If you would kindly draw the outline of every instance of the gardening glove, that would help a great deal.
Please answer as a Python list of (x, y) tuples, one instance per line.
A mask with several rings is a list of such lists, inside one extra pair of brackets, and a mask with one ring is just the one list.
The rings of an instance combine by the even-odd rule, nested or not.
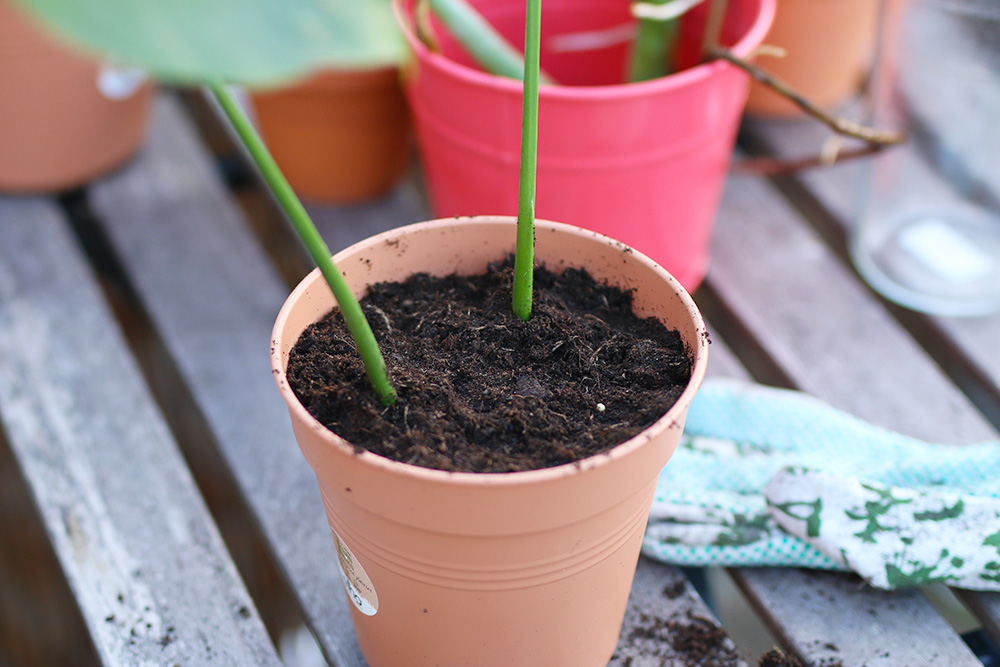
[(643, 546), (646, 556), (678, 565), (769, 566), (781, 565), (855, 571), (881, 589), (940, 582), (963, 589), (1000, 590), (1000, 442), (960, 447), (930, 444), (870, 425), (802, 393), (718, 379), (704, 384), (690, 407), (685, 432), (676, 453), (661, 473)]

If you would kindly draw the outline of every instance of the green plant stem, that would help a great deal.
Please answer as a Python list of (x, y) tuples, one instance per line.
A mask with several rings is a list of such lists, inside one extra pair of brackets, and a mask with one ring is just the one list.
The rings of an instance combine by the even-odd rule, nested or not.
[[(650, 80), (671, 74), (671, 57), (677, 35), (678, 23), (676, 19), (662, 20), (644, 18), (639, 20), (638, 30), (633, 46), (629, 75), (629, 80), (633, 82)], [(652, 0), (653, 4), (666, 4), (672, 0)]]
[(297, 233), (329, 284), (350, 332), (361, 356), (370, 382), (381, 404), (388, 407), (395, 401), (396, 393), (389, 379), (385, 362), (371, 329), (357, 300), (333, 261), (328, 247), (262, 141), (240, 105), (224, 84), (214, 83), (209, 86), (216, 99), (226, 114)]
[[(447, 27), (455, 38), (486, 71), (496, 75), (522, 80), (525, 70), (525, 63), (519, 52), (515, 49), (473, 8), (464, 0), (429, 0), (430, 8)], [(541, 76), (545, 83), (552, 83), (549, 77)]]
[(541, 0), (527, 0), (522, 123), (522, 134), (519, 201), (512, 306), (515, 314), (526, 321), (530, 318), (532, 308), (534, 232), (538, 128), (538, 101), (540, 45)]

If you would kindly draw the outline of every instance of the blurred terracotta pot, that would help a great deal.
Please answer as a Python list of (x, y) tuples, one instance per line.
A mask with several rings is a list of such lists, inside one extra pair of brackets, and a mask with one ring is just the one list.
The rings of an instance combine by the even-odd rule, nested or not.
[[(764, 44), (782, 47), (788, 52), (785, 58), (761, 57), (756, 60), (760, 66), (787, 82), (811, 101), (824, 108), (835, 108), (845, 103), (858, 92), (869, 71), (875, 48), (879, 0), (778, 0), (775, 18)], [(794, 116), (802, 113), (797, 106), (756, 81), (752, 84), (747, 109), (749, 114), (775, 116)]]
[(7, 0), (0, 0), (0, 190), (11, 192), (40, 192), (61, 190), (81, 185), (121, 165), (135, 153), (143, 140), (148, 122), (151, 93), (151, 87), (141, 75), (115, 70), (67, 48), (39, 29)]
[[(539, 665), (606, 666), (616, 646), (659, 472), (678, 445), (688, 406), (704, 376), (708, 348), (704, 324), (693, 301), (676, 280), (648, 258), (604, 236), (567, 225), (539, 221), (536, 230), (536, 259), (551, 268), (584, 267), (596, 278), (631, 290), (638, 314), (657, 317), (680, 332), (692, 356), (692, 378), (677, 403), (648, 429), (609, 451), (572, 464), (532, 471), (488, 474), (434, 470), (396, 462), (354, 447), (314, 419), (293, 394), (284, 375), (289, 353), (302, 331), (334, 307), (332, 293), (317, 270), (305, 278), (289, 297), (276, 319), (271, 348), (272, 369), (290, 412), (296, 440), (317, 476), (330, 524), (360, 646), (369, 664), (384, 667)], [(335, 260), (358, 297), (374, 282), (403, 280), (416, 272), (473, 274), (513, 251), (516, 222), (510, 217), (475, 217), (418, 223), (372, 237), (337, 254)]]
[(276, 161), (295, 191), (304, 198), (324, 203), (354, 203), (374, 198), (393, 188), (407, 168), (411, 152), (409, 113), (399, 82), (398, 70), (393, 67), (374, 70), (342, 71), (325, 71), (295, 85), (251, 95), (261, 133)]

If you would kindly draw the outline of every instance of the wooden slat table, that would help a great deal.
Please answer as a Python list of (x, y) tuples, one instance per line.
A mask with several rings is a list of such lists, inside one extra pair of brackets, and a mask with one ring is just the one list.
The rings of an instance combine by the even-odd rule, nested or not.
[[(0, 201), (0, 407), (5, 435), (34, 493), (37, 506), (101, 660), (110, 664), (165, 664), (196, 659), (234, 664), (276, 664), (280, 662), (187, 468), (163, 420), (62, 214), (50, 201), (38, 198)], [(17, 535), (3, 535), (6, 546), (16, 549)]]
[[(82, 664), (268, 664), (280, 661), (274, 641), (284, 626), (273, 618), (277, 600), (292, 599), (330, 664), (362, 667), (316, 483), (292, 438), (287, 413), (272, 383), (266, 350), (275, 313), (309, 263), (252, 177), (226, 183), (219, 165), (240, 171), (239, 154), (210, 151), (191, 118), (191, 99), (163, 93), (145, 149), (125, 168), (66, 198), (0, 196), (0, 442), (15, 462), (66, 582), (63, 604), (76, 608), (91, 643), (79, 648)], [(708, 280), (695, 296), (714, 329), (710, 373), (802, 389), (865, 419), (921, 438), (955, 444), (996, 438), (1000, 412), (1000, 316), (958, 321), (920, 316), (884, 303), (859, 280), (845, 260), (842, 231), (852, 194), (853, 167), (842, 167), (792, 178), (730, 177), (720, 213)], [(850, 575), (755, 567), (728, 572), (780, 647), (811, 665), (972, 666), (984, 662), (938, 610), (940, 591), (879, 592)], [(632, 631), (652, 619), (721, 624), (683, 570), (641, 559), (615, 666), (699, 664), (682, 648)], [(311, 212), (334, 251), (372, 233), (428, 217), (421, 193), (410, 181), (379, 202), (359, 207), (313, 207)], [(11, 628), (33, 601), (0, 594), (0, 665), (43, 661), (55, 646), (26, 646)], [(242, 517), (243, 530), (262, 543), (281, 576), (261, 586), (245, 567), (242, 540), (220, 538), (221, 508)], [(775, 127), (758, 123), (747, 125), (747, 149), (801, 152), (818, 138), (804, 123)], [(962, 598), (987, 635), (1000, 642), (997, 595), (962, 593)], [(737, 664), (756, 664), (740, 644), (723, 638), (718, 654), (743, 657)], [(0, 552), (15, 548), (19, 535), (0, 525)]]

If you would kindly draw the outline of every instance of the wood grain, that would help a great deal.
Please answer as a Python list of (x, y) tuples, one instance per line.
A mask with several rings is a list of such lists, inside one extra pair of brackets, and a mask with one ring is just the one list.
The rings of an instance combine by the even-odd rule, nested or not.
[[(837, 258), (810, 227), (773, 188), (756, 178), (733, 178), (727, 187), (714, 242), (712, 264), (703, 298), (718, 316), (712, 323), (726, 335), (754, 340), (753, 353), (764, 355), (790, 384), (874, 423), (932, 441), (959, 443), (996, 437), (991, 426), (918, 345)], [(773, 569), (743, 569), (731, 571), (776, 635), (810, 664), (820, 665), (839, 658), (845, 665), (976, 665), (981, 664), (954, 631), (918, 591), (886, 593), (865, 586), (856, 576)], [(718, 360), (712, 372), (728, 374), (739, 371)]]
[[(1000, 427), (1000, 344), (1000, 314), (970, 318), (950, 318), (921, 315), (901, 308), (895, 308), (894, 312), (957, 382), (992, 419)], [(866, 177), (866, 160), (860, 160), (831, 168), (810, 170), (780, 181), (794, 204), (804, 210), (842, 247), (845, 243), (844, 239), (855, 221), (856, 212), (861, 204), (862, 182)], [(804, 146), (820, 146), (827, 135), (824, 130), (806, 122), (757, 122), (748, 125), (747, 136), (755, 151), (783, 157), (801, 153)], [(935, 187), (927, 184), (912, 183), (913, 188)]]
[[(890, 306), (890, 310), (996, 428), (1000, 428), (1000, 342), (1000, 314), (971, 318), (950, 318), (929, 316)], [(861, 184), (867, 172), (864, 160), (831, 168), (806, 171), (781, 181), (792, 203), (802, 211), (811, 212), (812, 217), (827, 235), (835, 237), (841, 245), (855, 221), (854, 217), (860, 203)], [(748, 125), (748, 139), (757, 151), (786, 157), (802, 151), (803, 146), (820, 144), (826, 135), (825, 131), (808, 122), (769, 122), (759, 121)], [(957, 593), (983, 623), (984, 627), (994, 640), (1000, 643), (1000, 593)], [(963, 422), (960, 414), (957, 422), (944, 414), (942, 426)], [(995, 432), (983, 432), (983, 436), (965, 435), (960, 441), (973, 437), (996, 438)]]
[(140, 376), (126, 344), (58, 209), (48, 200), (28, 198), (0, 198), (0, 413), (9, 444), (33, 493), (47, 531), (102, 661), (109, 665), (170, 664), (209, 660), (232, 664), (278, 664), (277, 656), (183, 461)]

